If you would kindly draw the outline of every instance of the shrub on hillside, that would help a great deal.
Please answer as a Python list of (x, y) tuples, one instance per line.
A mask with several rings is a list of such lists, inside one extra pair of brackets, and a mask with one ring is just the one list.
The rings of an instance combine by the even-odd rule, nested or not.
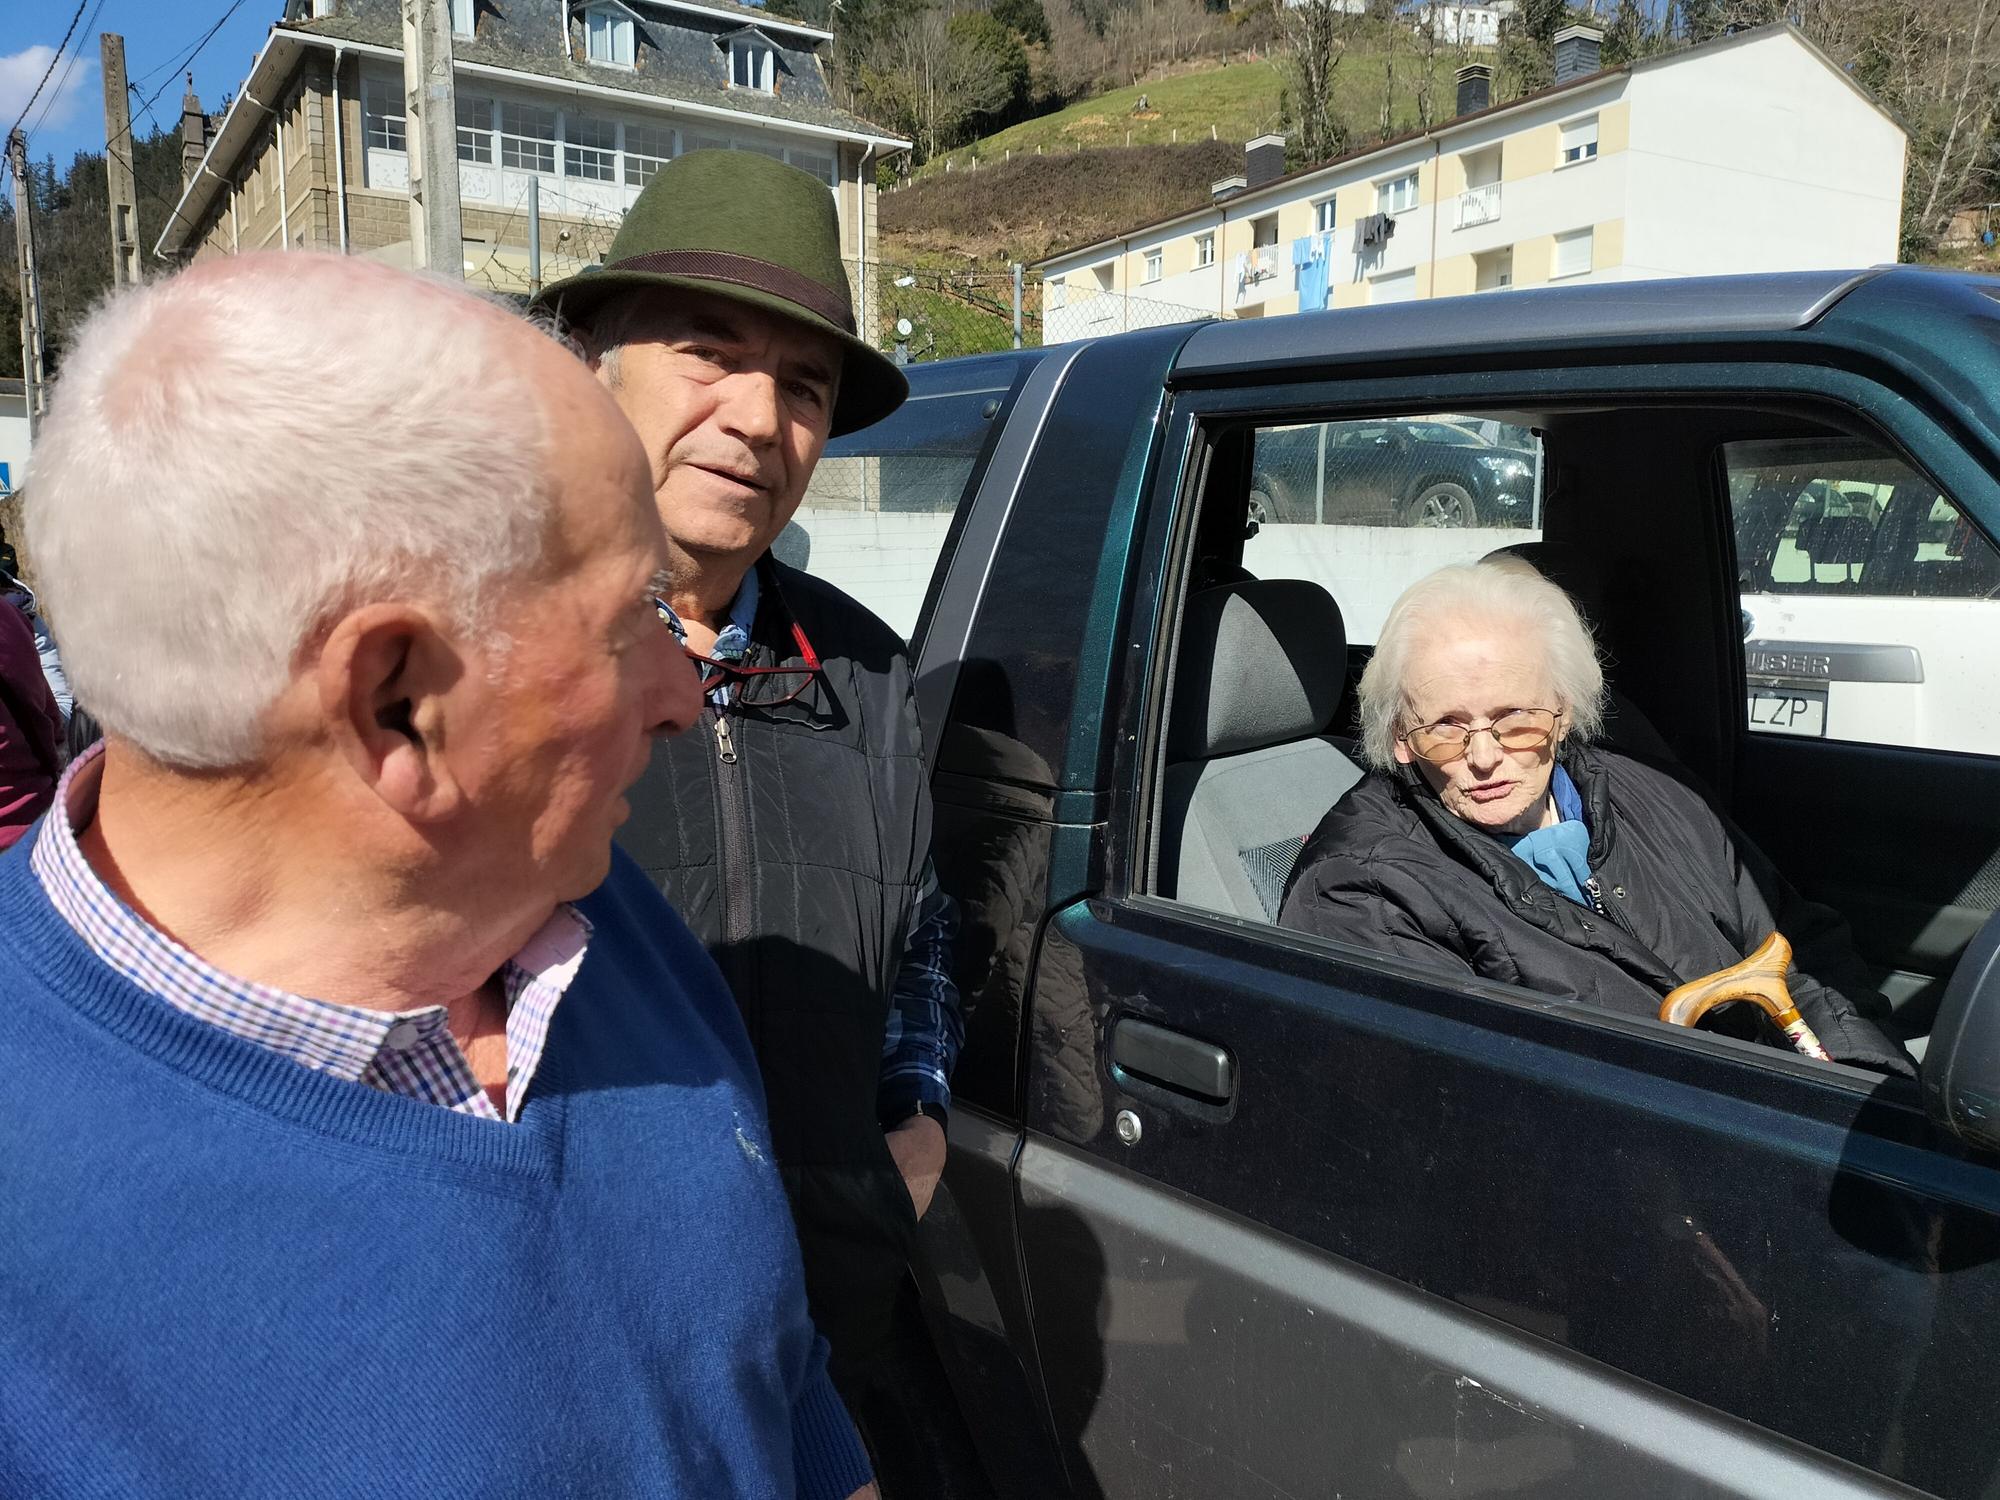
[[(1242, 149), (1225, 142), (1202, 142), (1190, 145), (1153, 145), (1023, 157), (966, 171), (931, 175), (879, 199), (880, 228), (885, 237), (987, 260), (1032, 260), (1207, 203), (1212, 182), (1242, 168)], [(885, 245), (884, 258), (895, 259), (895, 251)]]

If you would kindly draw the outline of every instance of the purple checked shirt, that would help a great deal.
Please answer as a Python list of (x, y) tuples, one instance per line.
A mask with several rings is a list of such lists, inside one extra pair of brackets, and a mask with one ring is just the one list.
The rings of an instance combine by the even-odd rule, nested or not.
[[(394, 1012), (328, 1002), (289, 993), (222, 972), (147, 923), (116, 897), (87, 862), (77, 840), (95, 816), (102, 769), (101, 742), (74, 762), (62, 779), (31, 855), (31, 867), (59, 913), (102, 961), (145, 991), (177, 1009), (317, 1071), (482, 1118), (501, 1118), (450, 1032), (442, 1005)], [(589, 921), (564, 905), (499, 972), (507, 1008), (506, 1121), (515, 1122), (539, 1064), (554, 1011), (581, 965), (590, 935)]]

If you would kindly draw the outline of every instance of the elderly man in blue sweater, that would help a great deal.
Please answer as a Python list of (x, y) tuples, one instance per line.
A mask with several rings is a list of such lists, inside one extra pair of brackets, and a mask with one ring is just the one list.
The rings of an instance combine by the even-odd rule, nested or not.
[(652, 741), (698, 715), (698, 684), (652, 602), (665, 551), (644, 454), (612, 402), (562, 349), (469, 294), (360, 260), (293, 254), (220, 261), (110, 303), (72, 346), (38, 456), (27, 534), (78, 690), (102, 719), (107, 741), (68, 771), (51, 811), (0, 866), (0, 1495), (841, 1497), (872, 1494), (864, 1451), (824, 1372), (747, 1037), (711, 962), (610, 842)]

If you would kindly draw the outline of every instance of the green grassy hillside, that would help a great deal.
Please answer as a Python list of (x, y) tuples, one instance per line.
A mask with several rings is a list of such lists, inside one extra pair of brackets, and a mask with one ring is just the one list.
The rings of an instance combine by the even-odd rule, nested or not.
[[(1053, 113), (1015, 125), (928, 162), (918, 175), (923, 178), (1028, 155), (1057, 153), (1081, 148), (1189, 143), (1213, 138), (1239, 144), (1260, 134), (1283, 129), (1284, 70), (1279, 62), (1259, 59), (1170, 76), (1100, 94)], [(1334, 74), (1337, 106), (1357, 146), (1383, 134), (1382, 110), (1387, 78), (1393, 66), (1396, 86), (1388, 133), (1400, 132), (1419, 123), (1416, 90), (1424, 65), (1402, 32), (1392, 59), (1381, 36), (1369, 36), (1350, 50)], [(1442, 49), (1430, 65), (1430, 117), (1437, 120), (1452, 113), (1453, 72), (1462, 59)]]

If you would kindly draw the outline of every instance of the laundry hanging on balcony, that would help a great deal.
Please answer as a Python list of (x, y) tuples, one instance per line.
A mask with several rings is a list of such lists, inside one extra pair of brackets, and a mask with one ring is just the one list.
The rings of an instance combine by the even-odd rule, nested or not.
[(1299, 237), (1292, 242), (1292, 262), (1295, 269), (1300, 311), (1323, 310), (1328, 306), (1330, 283), (1332, 232), (1322, 232)]

